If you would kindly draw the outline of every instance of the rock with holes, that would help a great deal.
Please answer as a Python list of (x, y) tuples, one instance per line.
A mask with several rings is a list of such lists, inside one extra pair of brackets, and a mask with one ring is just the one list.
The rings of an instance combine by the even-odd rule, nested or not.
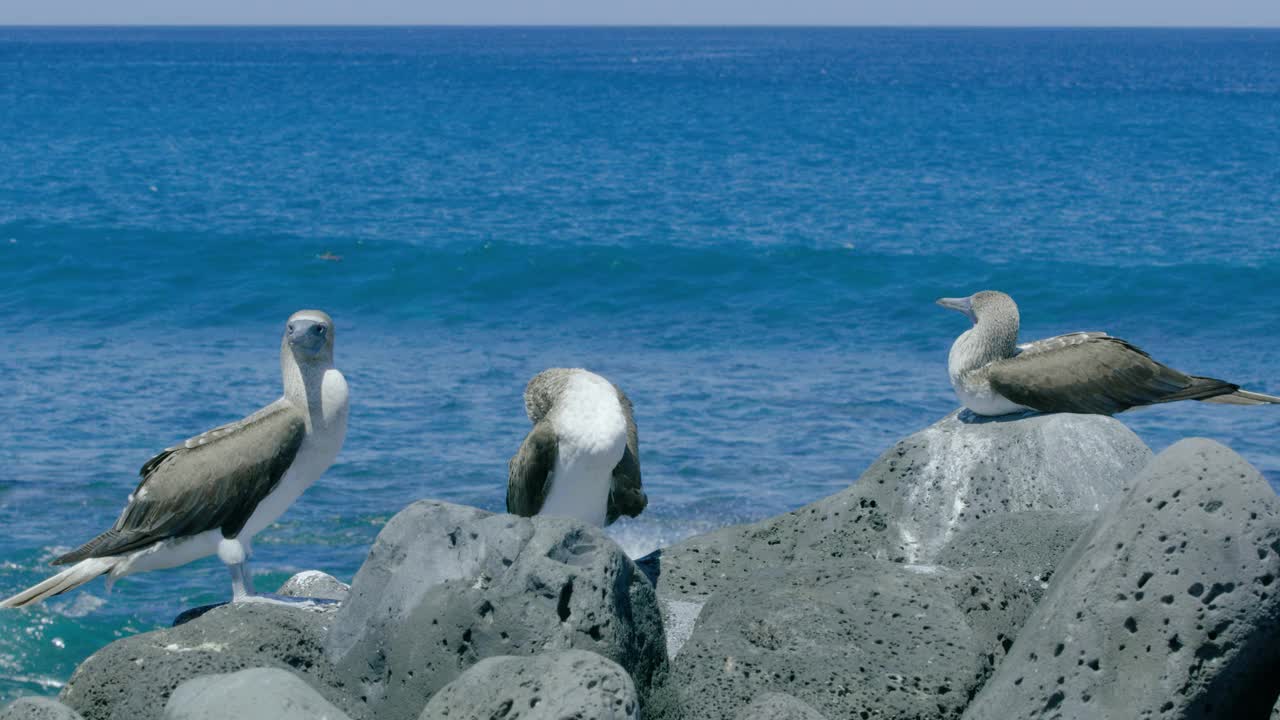
[(759, 695), (748, 705), (742, 709), (734, 716), (734, 720), (826, 720), (823, 716), (809, 705), (788, 694), (773, 692), (766, 692)]
[(956, 535), (938, 555), (938, 564), (954, 568), (996, 567), (1011, 573), (1020, 578), (1038, 602), (1062, 559), (1078, 539), (1089, 529), (1100, 513), (1091, 511), (1064, 512), (1056, 511), (1032, 511), (991, 515), (976, 522)]
[(421, 715), (419, 720), (432, 720), (486, 718), (519, 718), (523, 720), (562, 720), (568, 718), (589, 718), (593, 720), (636, 720), (639, 716), (639, 705), (634, 684), (628, 674), (617, 664), (594, 653), (581, 650), (567, 650), (529, 657), (501, 656), (481, 660), (433, 696)]
[(321, 571), (309, 570), (295, 574), (277, 590), (277, 594), (286, 597), (312, 598), (324, 600), (344, 601), (349, 594), (350, 586), (333, 577)]
[(1105, 416), (1061, 414), (1008, 418), (979, 418), (966, 411), (951, 414), (932, 426), (901, 441), (881, 456), (850, 488), (789, 513), (746, 526), (731, 527), (660, 550), (639, 561), (664, 599), (698, 603), (724, 585), (750, 577), (760, 569), (792, 562), (827, 563), (861, 557), (922, 564), (935, 563), (955, 538), (991, 517), (1018, 512), (1093, 513), (1113, 502), (1152, 456), (1150, 450), (1123, 424)]
[(293, 720), (349, 720), (348, 716), (327, 700), (306, 682), (293, 673), (276, 668), (254, 668), (231, 673), (197, 677), (183, 683), (170, 695), (162, 720)]
[(82, 716), (67, 706), (51, 698), (37, 697), (25, 697), (14, 701), (0, 711), (0, 720), (83, 720)]
[(994, 571), (955, 571), (935, 566), (908, 565), (854, 558), (837, 563), (762, 568), (751, 579), (726, 588), (709, 598), (685, 647), (673, 662), (668, 681), (647, 709), (646, 717), (667, 720), (728, 720), (764, 692), (786, 692), (830, 718), (958, 718), (968, 699), (990, 672), (1033, 605), (1029, 594), (1016, 579)]
[(1004, 720), (1012, 718), (1263, 718), (1276, 699), (1280, 666), (1280, 581), (1280, 500), (1259, 473), (1229, 449), (1206, 439), (1181, 441), (1157, 457), (1135, 481), (1132, 488), (1071, 551), (1007, 657), (966, 713), (966, 720)]
[(351, 714), (359, 706), (340, 689), (340, 682), (324, 655), (323, 638), (336, 613), (260, 603), (237, 603), (218, 607), (183, 625), (136, 635), (112, 642), (83, 662), (74, 673), (62, 695), (62, 701), (90, 720), (147, 720), (159, 718), (172, 692), (183, 682), (202, 675), (233, 672), (253, 667), (273, 667), (298, 673), (322, 695)]
[(505, 655), (529, 655), (573, 648), (593, 651), (621, 665), (635, 681), (642, 703), (655, 678), (665, 671), (667, 661), (661, 619), (652, 586), (620, 548), (598, 529), (565, 519), (500, 515), (445, 503), (421, 501), (400, 512), (386, 525), (352, 584), (351, 596), (339, 611), (326, 643), (327, 653), (355, 691), (366, 700), (372, 716), (394, 720), (417, 717), (430, 697), (483, 658)]

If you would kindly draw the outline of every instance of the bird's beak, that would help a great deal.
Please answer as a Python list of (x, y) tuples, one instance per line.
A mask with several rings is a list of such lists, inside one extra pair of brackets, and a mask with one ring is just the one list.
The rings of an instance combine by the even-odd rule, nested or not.
[(310, 353), (317, 352), (324, 344), (324, 338), (315, 332), (314, 327), (317, 323), (310, 320), (302, 319), (290, 323), (286, 331), (287, 342), (292, 346), (301, 348)]
[(960, 312), (973, 320), (972, 301), (972, 297), (965, 297), (963, 298), (940, 298), (936, 300), (936, 304), (942, 307)]

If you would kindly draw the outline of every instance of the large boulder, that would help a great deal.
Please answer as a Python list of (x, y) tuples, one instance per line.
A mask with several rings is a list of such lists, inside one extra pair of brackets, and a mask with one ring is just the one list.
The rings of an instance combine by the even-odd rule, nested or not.
[(754, 577), (719, 591), (708, 600), (689, 641), (673, 663), (668, 682), (647, 710), (649, 719), (727, 720), (763, 692), (786, 692), (830, 717), (942, 718), (958, 718), (966, 703), (1002, 655), (1033, 605), (1029, 594), (1016, 579), (993, 572), (954, 571), (936, 566), (909, 565), (855, 558), (837, 563), (760, 569)]
[(340, 682), (324, 656), (323, 639), (335, 613), (262, 603), (235, 603), (218, 607), (183, 625), (128, 637), (109, 644), (83, 662), (74, 673), (61, 699), (89, 720), (147, 720), (159, 718), (171, 694), (180, 684), (194, 677), (268, 666), (298, 673), (322, 695), (354, 715), (353, 701), (340, 690)]
[(39, 697), (24, 697), (14, 701), (0, 711), (0, 720), (83, 720), (82, 716), (67, 706), (51, 698)]
[(191, 679), (178, 686), (169, 699), (162, 720), (317, 720), (349, 720), (348, 716), (318, 693), (309, 685), (293, 673), (276, 668), (253, 668), (232, 673), (203, 676)]
[(860, 557), (921, 564), (936, 563), (953, 538), (994, 516), (1017, 512), (1093, 513), (1113, 502), (1152, 456), (1150, 450), (1127, 427), (1112, 418), (1095, 415), (1054, 414), (987, 420), (962, 410), (901, 441), (886, 452), (848, 489), (791, 512), (747, 526), (732, 527), (685, 541), (647, 556), (638, 563), (655, 580), (662, 599), (698, 603), (725, 585), (751, 576), (759, 569), (797, 562), (821, 563)]
[(759, 695), (748, 705), (744, 707), (735, 715), (734, 720), (826, 720), (823, 716), (809, 705), (786, 693), (766, 692)]
[(1156, 458), (1136, 480), (1127, 495), (1103, 516), (1063, 562), (1046, 595), (1023, 628), (1009, 654), (965, 714), (966, 720), (1045, 717), (1095, 719), (1148, 717), (1190, 719), (1263, 717), (1274, 704), (1280, 683), (1280, 499), (1256, 471), (1229, 449), (1205, 439), (1182, 440)]
[(431, 698), (419, 720), (427, 720), (518, 717), (522, 720), (561, 720), (567, 718), (590, 718), (594, 720), (637, 720), (639, 705), (633, 681), (619, 665), (594, 653), (580, 650), (567, 650), (533, 657), (500, 656), (481, 660)]
[(666, 653), (661, 620), (653, 588), (622, 550), (598, 529), (565, 519), (500, 515), (446, 503), (422, 501), (405, 508), (386, 525), (353, 582), (350, 597), (340, 609), (326, 642), (328, 656), (376, 717), (392, 720), (417, 718), (430, 697), (483, 658), (505, 655), (529, 655), (573, 648), (597, 652), (622, 666), (633, 677), (643, 703), (646, 691), (666, 669)]

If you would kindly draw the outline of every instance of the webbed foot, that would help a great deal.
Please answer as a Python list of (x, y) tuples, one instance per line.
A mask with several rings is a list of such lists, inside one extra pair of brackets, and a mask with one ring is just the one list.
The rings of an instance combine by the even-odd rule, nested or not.
[(247, 595), (234, 599), (233, 603), (258, 603), (282, 605), (301, 609), (321, 611), (339, 606), (341, 601), (323, 598), (295, 597), (264, 593), (260, 594)]

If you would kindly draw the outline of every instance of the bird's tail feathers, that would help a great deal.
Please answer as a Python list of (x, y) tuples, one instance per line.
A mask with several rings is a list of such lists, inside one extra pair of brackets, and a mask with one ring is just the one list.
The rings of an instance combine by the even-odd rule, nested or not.
[[(1165, 403), (1186, 400), (1191, 400), (1219, 402), (1218, 398), (1231, 394), (1239, 390), (1239, 386), (1220, 379), (1198, 376), (1188, 376), (1191, 382), (1180, 389), (1161, 396), (1153, 401), (1157, 403)], [(1174, 371), (1170, 371), (1175, 375), (1182, 375)]]
[(1203, 399), (1204, 401), (1213, 403), (1248, 406), (1271, 404), (1280, 404), (1280, 397), (1245, 390), (1241, 389), (1231, 393)]
[(0, 608), (16, 608), (39, 602), (51, 597), (74, 589), (112, 570), (122, 559), (117, 557), (85, 559), (35, 585), (0, 602)]

